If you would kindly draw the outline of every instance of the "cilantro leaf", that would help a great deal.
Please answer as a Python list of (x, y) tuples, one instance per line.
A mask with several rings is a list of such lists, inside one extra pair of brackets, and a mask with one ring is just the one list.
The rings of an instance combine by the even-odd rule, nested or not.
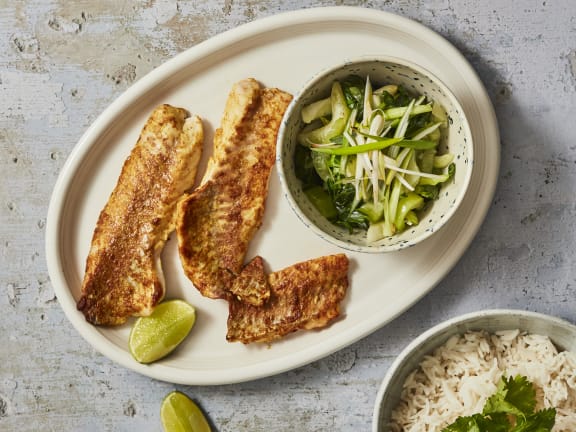
[(444, 428), (441, 432), (481, 432), (480, 428), (478, 424), (478, 419), (483, 416), (480, 414), (476, 414), (472, 416), (462, 417), (458, 417), (455, 422)]
[(550, 432), (555, 423), (556, 410), (552, 408), (534, 412), (536, 402), (534, 385), (525, 377), (516, 375), (516, 377), (502, 378), (498, 385), (496, 393), (486, 400), (482, 413), (456, 419), (453, 423), (442, 430), (442, 432)]
[[(508, 401), (525, 414), (529, 414), (533, 413), (536, 402), (535, 396), (536, 394), (534, 386), (526, 377), (520, 376), (516, 376), (513, 380), (511, 376), (507, 382), (508, 391), (506, 399)], [(506, 381), (505, 377), (503, 381)]]
[(508, 423), (506, 418), (506, 414), (497, 414), (490, 416), (486, 416), (482, 414), (476, 414), (466, 417), (460, 417), (452, 424), (442, 430), (442, 432), (508, 432)]
[(548, 409), (544, 409), (526, 417), (525, 419), (518, 419), (518, 424), (509, 431), (511, 432), (550, 432), (555, 423), (555, 419), (556, 411), (553, 407)]
[(508, 378), (502, 377), (497, 389), (497, 392), (486, 401), (483, 411), (484, 414), (488, 413), (501, 412), (512, 414), (519, 416), (525, 416), (533, 413), (535, 404), (535, 391), (533, 385), (528, 381), (526, 377), (518, 376)]

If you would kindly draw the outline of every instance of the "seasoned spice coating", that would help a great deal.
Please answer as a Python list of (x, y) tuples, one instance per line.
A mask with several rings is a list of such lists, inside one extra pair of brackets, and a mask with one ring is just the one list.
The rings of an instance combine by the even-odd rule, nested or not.
[(159, 255), (170, 232), (174, 230), (177, 201), (193, 186), (202, 150), (203, 132), (201, 120), (195, 116), (189, 116), (186, 110), (168, 105), (161, 105), (155, 109), (147, 121), (135, 146), (124, 164), (118, 181), (106, 205), (100, 214), (92, 240), (81, 290), (82, 294), (77, 304), (78, 310), (82, 311), (88, 321), (97, 325), (118, 325), (123, 323), (131, 316), (145, 316), (150, 314), (155, 306), (164, 296), (164, 282)]
[(177, 227), (180, 256), (185, 273), (202, 295), (211, 298), (228, 298), (234, 280), (242, 270), (249, 243), (262, 223), (270, 173), (275, 160), (276, 138), (283, 114), (291, 99), (290, 95), (278, 89), (264, 88), (254, 79), (245, 79), (233, 85), (227, 101), (220, 128), (216, 130), (214, 140), (214, 152), (208, 164), (207, 171), (199, 188), (194, 191), (179, 205)]
[(229, 299), (229, 310), (227, 340), (231, 342), (242, 342), (246, 344), (254, 342), (271, 342), (297, 330), (320, 328), (326, 326), (340, 314), (340, 305), (345, 296), (348, 286), (348, 259), (344, 253), (322, 257), (299, 263), (270, 274), (268, 278), (271, 291), (269, 300), (261, 306), (254, 306), (233, 298)]
[(239, 300), (257, 306), (263, 305), (270, 298), (270, 288), (267, 275), (264, 268), (264, 263), (262, 257), (256, 256), (242, 269), (238, 277), (235, 278), (230, 288), (231, 293)]

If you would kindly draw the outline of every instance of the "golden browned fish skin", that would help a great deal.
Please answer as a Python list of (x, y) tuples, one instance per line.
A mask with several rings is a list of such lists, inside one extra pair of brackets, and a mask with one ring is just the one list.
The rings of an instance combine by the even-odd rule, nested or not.
[(234, 280), (230, 288), (231, 294), (235, 295), (238, 300), (257, 306), (263, 305), (270, 298), (270, 288), (267, 275), (264, 268), (264, 263), (262, 257), (256, 256), (243, 268), (238, 276)]
[(278, 89), (264, 88), (254, 79), (245, 79), (235, 84), (229, 94), (220, 128), (216, 130), (214, 140), (214, 153), (210, 160), (201, 186), (190, 194), (178, 207), (177, 231), (181, 261), (186, 275), (203, 295), (210, 298), (226, 298), (234, 280), (242, 268), (249, 243), (262, 222), (268, 188), (269, 175), (275, 160), (276, 138), (283, 114), (292, 96)]
[(348, 258), (343, 254), (337, 254), (317, 258), (293, 265), (269, 275), (271, 294), (269, 299), (263, 306), (254, 306), (230, 297), (229, 302), (228, 333), (226, 337), (229, 342), (242, 342), (246, 344), (254, 342), (272, 342), (292, 332), (302, 329), (309, 329), (325, 327), (340, 314), (340, 304), (345, 296), (348, 286)]
[(155, 109), (147, 121), (134, 148), (124, 164), (116, 186), (99, 217), (86, 263), (86, 270), (82, 285), (82, 295), (77, 304), (77, 308), (82, 311), (88, 321), (97, 325), (118, 325), (123, 323), (131, 316), (145, 316), (150, 314), (154, 306), (164, 297), (164, 281), (160, 261), (160, 254), (170, 232), (174, 229), (177, 203), (194, 184), (196, 173), (202, 150), (203, 132), (201, 120), (196, 116), (190, 116), (186, 110), (168, 105), (161, 105)]

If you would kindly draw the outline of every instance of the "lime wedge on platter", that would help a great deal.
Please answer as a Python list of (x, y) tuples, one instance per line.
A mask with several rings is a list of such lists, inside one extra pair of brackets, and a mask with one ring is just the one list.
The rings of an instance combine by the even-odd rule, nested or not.
[(150, 316), (138, 318), (132, 327), (129, 338), (129, 348), (132, 355), (139, 363), (151, 363), (164, 357), (173, 351), (186, 337), (194, 325), (196, 318), (196, 312), (194, 307), (185, 301), (176, 299), (163, 302), (156, 306), (154, 310)]

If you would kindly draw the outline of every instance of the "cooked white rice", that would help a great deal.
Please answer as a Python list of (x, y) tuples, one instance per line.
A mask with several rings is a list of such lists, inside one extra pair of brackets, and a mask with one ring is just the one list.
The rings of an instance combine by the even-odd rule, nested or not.
[(392, 414), (389, 430), (393, 432), (425, 432), (440, 431), (459, 417), (481, 412), (486, 399), (494, 393), (502, 376), (525, 375), (536, 387), (537, 409), (555, 407), (557, 411), (554, 432), (576, 432), (576, 354), (567, 352), (559, 353), (548, 337), (524, 333), (514, 330), (489, 334), (485, 332), (471, 332), (453, 337), (430, 355), (425, 357), (417, 369), (409, 375), (404, 384), (400, 402)]

